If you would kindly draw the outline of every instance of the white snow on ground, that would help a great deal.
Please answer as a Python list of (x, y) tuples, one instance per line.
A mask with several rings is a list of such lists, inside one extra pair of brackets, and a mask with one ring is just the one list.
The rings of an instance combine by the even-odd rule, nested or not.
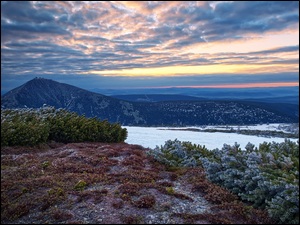
[[(159, 130), (162, 129), (166, 129), (169, 127), (141, 127), (123, 126), (123, 128), (126, 128), (128, 132), (128, 136), (125, 142), (129, 144), (137, 144), (147, 148), (155, 148), (157, 144), (159, 146), (164, 145), (165, 141), (170, 139), (172, 140), (177, 139), (181, 141), (189, 141), (195, 144), (205, 145), (205, 147), (211, 150), (217, 148), (221, 149), (224, 143), (232, 145), (237, 142), (243, 150), (249, 141), (257, 147), (259, 147), (259, 144), (265, 142), (283, 142), (284, 138), (273, 137), (274, 138), (245, 135), (233, 133), (224, 133), (218, 132), (214, 133), (202, 132), (185, 131), (175, 130)], [(252, 129), (260, 130), (267, 130), (265, 125), (259, 125), (261, 126), (256, 126)], [(299, 139), (289, 139), (296, 142)]]
[(203, 130), (205, 129), (209, 129), (228, 130), (232, 129), (236, 130), (240, 129), (241, 130), (260, 130), (277, 131), (281, 131), (286, 133), (290, 133), (296, 130), (299, 130), (299, 127), (295, 126), (299, 124), (294, 124), (294, 126), (291, 125), (293, 124), (279, 123), (275, 123), (273, 124), (269, 124), (251, 125), (244, 125), (240, 126), (234, 125), (230, 125), (226, 126), (226, 125), (213, 126), (207, 125), (209, 126), (192, 127), (190, 128), (195, 128)]

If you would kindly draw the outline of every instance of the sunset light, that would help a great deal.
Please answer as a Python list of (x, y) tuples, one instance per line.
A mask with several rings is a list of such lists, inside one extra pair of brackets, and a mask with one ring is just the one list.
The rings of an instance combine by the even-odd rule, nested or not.
[[(193, 75), (197, 74), (197, 75), (201, 76), (201, 74), (205, 75), (210, 74), (215, 74), (242, 73), (257, 72), (255, 73), (271, 71), (276, 72), (285, 72), (287, 68), (285, 64), (268, 65), (246, 64), (229, 65), (225, 64), (217, 65), (187, 66), (172, 66), (156, 68), (142, 68), (124, 69), (118, 70), (98, 71), (94, 71), (84, 72), (84, 74), (93, 74), (105, 76), (127, 76), (131, 77), (140, 76), (140, 77), (145, 76), (151, 76), (155, 77), (189, 75), (189, 74)], [(290, 67), (290, 71), (297, 72), (298, 68), (295, 64), (294, 67)]]
[(1, 1), (1, 162), (1, 224), (215, 224), (299, 224), (299, 1)]
[(282, 82), (280, 83), (256, 83), (238, 84), (231, 84), (213, 85), (204, 85), (186, 86), (169, 86), (151, 87), (152, 88), (197, 88), (195, 89), (200, 88), (254, 88), (267, 87), (265, 88), (272, 87), (295, 87), (299, 86), (299, 83), (297, 82)]
[(145, 87), (162, 86), (196, 86), (201, 85), (213, 87), (224, 84), (242, 87), (250, 87), (254, 84), (260, 83), (266, 87), (272, 86), (273, 84), (285, 86), (299, 82), (299, 2), (295, 1), (216, 1), (183, 2), (171, 1), (122, 1), (34, 2), (1, 1), (1, 90), (7, 91), (37, 76), (68, 82), (86, 89), (99, 88), (110, 88), (117, 89), (129, 86), (133, 88), (143, 86), (142, 81)]

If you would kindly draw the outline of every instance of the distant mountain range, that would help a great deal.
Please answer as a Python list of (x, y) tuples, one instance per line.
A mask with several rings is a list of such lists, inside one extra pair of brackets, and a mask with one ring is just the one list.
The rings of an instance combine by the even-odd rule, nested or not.
[(171, 101), (184, 101), (186, 100), (191, 101), (189, 100), (197, 101), (202, 100), (206, 100), (208, 99), (198, 97), (182, 95), (170, 94), (133, 94), (129, 95), (111, 95), (110, 97), (128, 101), (141, 102), (152, 102)]
[(58, 108), (62, 108), (82, 114), (88, 117), (97, 117), (101, 119), (105, 119), (111, 122), (117, 122), (123, 125), (148, 126), (171, 126), (227, 124), (234, 124), (238, 125), (247, 124), (270, 123), (291, 123), (299, 121), (299, 110), (297, 104), (283, 103), (268, 103), (255, 101), (235, 100), (214, 100), (182, 95), (142, 95), (134, 96), (132, 95), (112, 97), (89, 91), (73, 86), (42, 78), (35, 78), (1, 96), (1, 108), (37, 108), (41, 107), (45, 104)]
[(155, 88), (149, 89), (145, 88), (141, 89), (104, 89), (95, 88), (90, 90), (90, 91), (125, 100), (138, 101), (148, 100), (159, 101), (174, 100), (175, 97), (179, 99), (176, 100), (201, 100), (205, 99), (214, 100), (242, 100), (263, 102), (272, 103), (288, 103), (295, 104), (299, 105), (299, 87), (277, 87), (255, 88), (182, 88), (175, 87), (171, 88)]
[(239, 94), (234, 98), (225, 97), (221, 97), (225, 95), (215, 96), (209, 96), (212, 98), (208, 98), (184, 95), (172, 94), (126, 94), (122, 95), (110, 95), (110, 98), (111, 97), (128, 101), (143, 102), (157, 102), (164, 101), (185, 100), (232, 100), (257, 102), (276, 103), (289, 103), (298, 105), (299, 103), (299, 97), (295, 95), (290, 95), (282, 97), (270, 97), (266, 98), (266, 97), (255, 98), (243, 97), (239, 96)]

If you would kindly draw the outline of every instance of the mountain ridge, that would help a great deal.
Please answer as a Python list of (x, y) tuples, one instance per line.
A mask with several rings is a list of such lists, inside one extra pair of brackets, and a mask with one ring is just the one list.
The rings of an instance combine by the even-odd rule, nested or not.
[(210, 100), (241, 100), (265, 102), (272, 103), (270, 102), (279, 103), (290, 103), (299, 105), (299, 87), (276, 87), (254, 88), (199, 88), (201, 89), (193, 88), (173, 88), (148, 88), (140, 89), (136, 88), (132, 89), (109, 89), (99, 88), (89, 89), (90, 91), (102, 94), (113, 97), (118, 96), (118, 98), (125, 100), (131, 100), (128, 97), (134, 100), (138, 95), (143, 96), (159, 95), (163, 97), (172, 95), (173, 96), (177, 95), (190, 97), (193, 98), (202, 98)]
[(283, 123), (292, 122), (298, 122), (299, 117), (299, 113), (294, 112), (296, 106), (286, 104), (292, 112), (281, 109), (285, 105), (274, 105), (256, 102), (249, 102), (234, 100), (211, 100), (207, 99), (193, 100), (180, 100), (153, 102), (136, 102), (119, 99), (86, 90), (67, 84), (43, 78), (35, 78), (1, 96), (1, 108), (22, 108), (26, 107), (33, 108), (37, 108), (41, 107), (45, 104), (59, 108), (63, 108), (88, 117), (97, 117), (101, 119), (105, 119), (111, 122), (117, 122), (123, 125), (148, 126), (171, 125), (183, 126), (188, 125), (238, 124), (273, 123), (281, 122)]

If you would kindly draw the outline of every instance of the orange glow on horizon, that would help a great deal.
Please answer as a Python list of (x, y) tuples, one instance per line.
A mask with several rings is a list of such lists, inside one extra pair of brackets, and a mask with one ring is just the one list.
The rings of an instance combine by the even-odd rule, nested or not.
[(229, 84), (211, 85), (202, 85), (184, 86), (168, 86), (150, 87), (143, 87), (146, 88), (159, 88), (157, 89), (164, 88), (260, 88), (279, 87), (295, 87), (299, 86), (299, 82), (277, 82), (275, 83), (261, 83), (235, 84)]
[(284, 72), (288, 71), (293, 72), (299, 71), (298, 65), (296, 64), (291, 65), (287, 66), (287, 65), (279, 63), (275, 65), (271, 64), (224, 64), (202, 65), (169, 66), (150, 68), (135, 68), (115, 70), (91, 71), (82, 72), (82, 74), (93, 74), (103, 76), (117, 76), (140, 77), (145, 77), (149, 76), (152, 77), (169, 76), (196, 75), (222, 74), (243, 73), (257, 73)]

